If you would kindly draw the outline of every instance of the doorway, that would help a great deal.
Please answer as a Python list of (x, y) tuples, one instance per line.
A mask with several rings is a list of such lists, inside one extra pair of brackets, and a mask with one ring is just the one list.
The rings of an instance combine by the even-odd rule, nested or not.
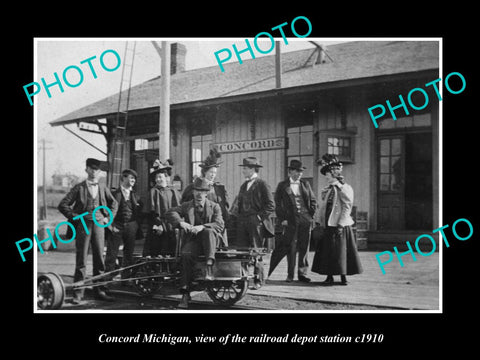
[(378, 135), (377, 140), (377, 164), (378, 168), (377, 189), (377, 230), (430, 230), (433, 225), (433, 190), (432, 167), (432, 132), (411, 132), (393, 133), (386, 135)]

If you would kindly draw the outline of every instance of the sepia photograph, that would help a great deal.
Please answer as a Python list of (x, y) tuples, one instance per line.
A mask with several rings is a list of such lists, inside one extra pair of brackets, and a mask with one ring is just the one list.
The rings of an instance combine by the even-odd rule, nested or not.
[[(252, 38), (34, 38), (34, 82), (24, 84), (25, 106), (33, 106), (35, 123), (34, 236), (16, 242), (19, 260), (34, 263), (33, 313), (427, 313), (443, 312), (442, 273), (442, 195), (442, 94), (459, 94), (465, 87), (465, 77), (453, 70), (445, 80), (442, 67), (442, 38), (329, 38), (307, 37), (304, 18), (298, 17), (296, 32), (286, 37), (273, 32)], [(450, 225), (458, 239), (467, 237), (469, 225), (460, 221)]]

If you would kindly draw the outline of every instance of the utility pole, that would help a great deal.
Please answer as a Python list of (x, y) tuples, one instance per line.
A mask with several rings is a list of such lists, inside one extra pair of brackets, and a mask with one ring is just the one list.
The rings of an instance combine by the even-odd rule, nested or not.
[(42, 188), (43, 205), (41, 208), (40, 219), (44, 221), (47, 217), (47, 213), (46, 208), (47, 210), (46, 197), (46, 150), (54, 149), (52, 148), (46, 148), (46, 141), (44, 137), (42, 140), (42, 147), (38, 150), (43, 150), (43, 168), (42, 181), (43, 185)]
[(166, 41), (161, 41), (161, 99), (159, 125), (159, 157), (160, 161), (164, 161), (170, 157), (170, 80), (170, 68), (171, 64), (170, 53), (170, 43)]
[(276, 88), (279, 89), (282, 87), (281, 82), (282, 76), (281, 55), (280, 46), (280, 42), (276, 40), (275, 45), (275, 80)]

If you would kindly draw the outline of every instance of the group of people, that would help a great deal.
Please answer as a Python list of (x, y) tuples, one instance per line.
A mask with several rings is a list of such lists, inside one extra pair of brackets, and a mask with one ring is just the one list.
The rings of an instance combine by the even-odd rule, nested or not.
[[(320, 171), (327, 179), (329, 185), (322, 190), (318, 201), (308, 181), (301, 178), (305, 169), (300, 160), (291, 160), (288, 166), (288, 178), (279, 183), (274, 194), (267, 183), (258, 175), (262, 166), (256, 157), (246, 157), (240, 165), (244, 179), (235, 201), (231, 205), (225, 186), (215, 180), (218, 169), (221, 165), (220, 154), (213, 148), (206, 159), (200, 164), (201, 174), (180, 193), (170, 183), (172, 161), (161, 162), (156, 160), (150, 173), (151, 187), (147, 204), (141, 203), (133, 189), (138, 175), (133, 169), (123, 170), (121, 185), (112, 193), (104, 184), (97, 182), (102, 165), (98, 159), (87, 159), (86, 166), (87, 179), (73, 187), (57, 207), (74, 224), (77, 232), (74, 282), (85, 279), (86, 262), (89, 246), (92, 250), (93, 276), (114, 270), (120, 247), (123, 243), (123, 258), (121, 266), (126, 267), (133, 263), (133, 252), (136, 239), (142, 237), (138, 221), (144, 204), (148, 214), (148, 225), (143, 252), (143, 257), (173, 256), (177, 247), (175, 229), (182, 229), (181, 258), (183, 269), (179, 287), (183, 297), (178, 307), (187, 308), (190, 296), (195, 260), (200, 255), (205, 256), (206, 266), (205, 280), (214, 280), (215, 253), (221, 249), (263, 248), (266, 240), (275, 236), (274, 216), (282, 230), (276, 237), (276, 243), (270, 259), (269, 277), (283, 257), (287, 257), (287, 282), (293, 281), (298, 256), (297, 279), (301, 282), (310, 283), (308, 255), (312, 230), (317, 223), (323, 230), (323, 235), (319, 241), (310, 271), (327, 275), (324, 285), (333, 285), (333, 275), (341, 275), (341, 284), (347, 285), (346, 275), (361, 274), (362, 268), (356, 248), (355, 237), (351, 227), (354, 223), (350, 215), (353, 201), (353, 188), (344, 181), (342, 174), (342, 165), (335, 156), (326, 153), (319, 162)], [(108, 206), (114, 218), (108, 229), (111, 236), (105, 236), (104, 228), (95, 226), (91, 215), (82, 217), (83, 224), (71, 219), (85, 212), (90, 213), (99, 205)], [(265, 281), (262, 258), (255, 264), (256, 287), (260, 287)], [(94, 293), (97, 298), (108, 301), (114, 301), (107, 287), (97, 286)], [(230, 244), (226, 226), (235, 219), (235, 242)], [(110, 222), (107, 212), (96, 211), (96, 223), (105, 224)], [(83, 289), (79, 289), (74, 292), (73, 303), (82, 303)], [(106, 240), (107, 250), (104, 260), (102, 251)]]

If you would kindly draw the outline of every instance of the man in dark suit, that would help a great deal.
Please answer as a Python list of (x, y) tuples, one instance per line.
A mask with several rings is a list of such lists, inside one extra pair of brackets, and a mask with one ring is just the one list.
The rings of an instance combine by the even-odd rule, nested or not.
[(305, 169), (301, 161), (297, 160), (291, 160), (288, 169), (289, 177), (278, 184), (275, 194), (276, 213), (277, 217), (283, 228), (283, 233), (271, 256), (269, 275), (271, 274), (276, 266), (286, 254), (287, 258), (288, 273), (286, 281), (289, 282), (293, 281), (297, 251), (298, 253), (298, 280), (302, 282), (311, 282), (307, 276), (308, 268), (308, 249), (310, 241), (310, 236), (313, 222), (312, 220), (317, 208), (317, 202), (309, 182), (301, 178)]
[[(114, 219), (117, 212), (117, 208), (118, 204), (108, 188), (102, 183), (98, 183), (102, 162), (96, 159), (90, 158), (86, 160), (86, 172), (88, 176), (87, 180), (75, 185), (59, 204), (58, 209), (71, 223), (75, 225), (76, 235), (76, 261), (74, 277), (74, 282), (80, 281), (84, 279), (86, 274), (86, 264), (89, 247), (91, 244), (93, 264), (93, 276), (101, 274), (105, 271), (103, 255), (104, 245), (105, 240), (104, 227), (98, 226), (97, 224), (105, 225), (111, 223), (110, 215), (108, 211), (102, 208), (98, 209), (93, 215), (93, 210), (100, 206), (104, 206), (109, 208)], [(114, 300), (104, 293), (103, 288), (95, 287), (95, 294), (97, 298), (108, 301)], [(77, 304), (81, 302), (84, 293), (84, 289), (77, 289), (74, 294), (73, 302)]]
[(195, 264), (195, 260), (199, 255), (204, 255), (206, 260), (206, 275), (205, 280), (213, 280), (213, 267), (215, 260), (216, 247), (218, 239), (224, 228), (224, 223), (220, 206), (216, 203), (207, 199), (207, 194), (211, 190), (209, 182), (204, 178), (196, 178), (193, 185), (193, 199), (167, 211), (166, 216), (166, 220), (175, 228), (180, 228), (184, 230), (185, 234), (181, 251), (183, 270), (180, 290), (182, 294), (182, 300), (178, 307), (183, 308), (188, 308), (188, 303), (190, 299), (190, 289), (193, 278), (193, 269)]
[(113, 222), (112, 227), (111, 236), (107, 237), (107, 250), (105, 260), (106, 271), (109, 272), (115, 270), (116, 260), (117, 259), (120, 245), (123, 243), (123, 258), (121, 266), (125, 267), (133, 264), (133, 255), (136, 237), (139, 226), (138, 222), (141, 205), (137, 198), (135, 191), (133, 189), (137, 179), (137, 173), (131, 169), (127, 169), (122, 172), (122, 182), (117, 190), (115, 190), (112, 195), (118, 203), (118, 210)]
[[(272, 217), (275, 207), (271, 190), (268, 184), (257, 176), (261, 166), (255, 157), (246, 157), (241, 165), (242, 173), (246, 180), (241, 186), (238, 195), (237, 242), (237, 247), (246, 247), (263, 248), (265, 238), (274, 236), (274, 229), (271, 216)], [(255, 272), (259, 277), (260, 280), (255, 283), (257, 288), (264, 283), (263, 266), (262, 258), (256, 263)]]

